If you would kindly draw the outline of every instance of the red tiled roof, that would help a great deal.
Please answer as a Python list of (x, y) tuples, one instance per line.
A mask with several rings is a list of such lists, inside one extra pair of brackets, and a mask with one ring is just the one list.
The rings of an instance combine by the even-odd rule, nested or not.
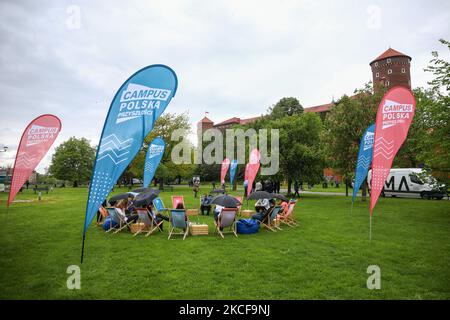
[(370, 61), (370, 65), (374, 62), (392, 57), (398, 57), (402, 56), (403, 57), (408, 57), (411, 61), (411, 57), (402, 53), (391, 48), (390, 48), (387, 50), (371, 62)]
[(316, 106), (310, 107), (304, 109), (304, 112), (312, 112), (317, 113), (330, 111), (330, 110), (334, 105), (333, 101), (332, 103), (325, 104)]
[(261, 116), (258, 116), (254, 117), (245, 119), (241, 119), (240, 122), (240, 124), (244, 125), (250, 123), (254, 122), (261, 118)]
[(258, 116), (256, 117), (254, 117), (245, 119), (241, 119), (237, 117), (234, 117), (223, 121), (214, 125), (214, 127), (227, 125), (232, 124), (239, 124), (243, 125), (251, 123), (262, 117)]
[(218, 126), (226, 125), (231, 124), (240, 124), (240, 118), (236, 117), (232, 117), (234, 118), (231, 118), (221, 122), (214, 125), (215, 127)]
[(201, 120), (199, 121), (202, 123), (213, 123), (213, 121), (212, 121), (208, 118), (206, 116)]

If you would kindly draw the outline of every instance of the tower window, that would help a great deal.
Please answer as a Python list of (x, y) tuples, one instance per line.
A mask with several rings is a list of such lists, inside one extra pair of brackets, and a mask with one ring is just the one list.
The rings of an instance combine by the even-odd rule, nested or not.
[(389, 80), (386, 80), (385, 84), (387, 85), (385, 86), (389, 86), (390, 84)]
[(388, 74), (392, 74), (392, 69), (388, 69)]
[(387, 60), (387, 63), (391, 63), (391, 59), (389, 57)]
[(380, 77), (379, 76), (379, 72), (376, 73), (376, 78)]
[(401, 71), (401, 73), (405, 73), (405, 68), (402, 68)]
[(375, 62), (375, 67), (378, 67), (378, 62)]

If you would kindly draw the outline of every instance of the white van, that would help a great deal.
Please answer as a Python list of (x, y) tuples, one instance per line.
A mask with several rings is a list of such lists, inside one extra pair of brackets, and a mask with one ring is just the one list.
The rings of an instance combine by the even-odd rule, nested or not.
[[(436, 179), (428, 174), (420, 168), (395, 168), (390, 170), (390, 171), (381, 194), (383, 196), (389, 195), (393, 197), (409, 197), (430, 199), (434, 198), (441, 200), (446, 193), (443, 188), (443, 185), (439, 185)], [(370, 192), (371, 180), (371, 170), (369, 170), (367, 180)]]

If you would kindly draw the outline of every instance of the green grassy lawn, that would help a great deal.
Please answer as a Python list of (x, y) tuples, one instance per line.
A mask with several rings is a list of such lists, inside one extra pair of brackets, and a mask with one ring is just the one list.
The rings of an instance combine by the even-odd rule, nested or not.
[[(357, 202), (350, 216), (350, 198), (318, 195), (304, 195), (297, 205), (295, 214), (302, 224), (294, 229), (286, 227), (276, 233), (265, 230), (253, 235), (239, 235), (238, 239), (228, 235), (224, 240), (215, 235), (189, 237), (185, 240), (167, 240), (167, 223), (164, 233), (134, 237), (127, 231), (117, 234), (106, 234), (101, 228), (91, 225), (87, 237), (85, 261), (81, 266), (81, 290), (68, 290), (66, 286), (68, 265), (79, 265), (80, 259), (81, 237), (87, 189), (61, 188), (43, 196), (43, 200), (29, 203), (14, 203), (7, 214), (5, 207), (6, 194), (1, 194), (0, 225), (0, 299), (208, 299), (450, 299), (450, 201), (441, 201), (381, 198), (374, 212), (372, 243), (368, 239), (369, 222), (368, 202)], [(378, 265), (381, 269), (381, 290), (368, 290), (366, 286), (368, 265)], [(176, 187), (173, 193), (161, 192), (162, 199), (169, 205), (171, 194), (183, 194), (188, 207), (199, 207), (190, 189)], [(37, 198), (31, 190), (17, 196), (17, 200)], [(213, 217), (201, 217), (197, 220), (208, 223), (213, 232)]]

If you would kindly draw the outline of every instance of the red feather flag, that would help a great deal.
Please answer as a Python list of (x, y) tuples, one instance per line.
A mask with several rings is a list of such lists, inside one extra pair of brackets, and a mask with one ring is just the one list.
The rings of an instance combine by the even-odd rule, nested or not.
[(248, 165), (248, 175), (247, 177), (248, 179), (247, 196), (249, 196), (252, 190), (252, 186), (257, 174), (260, 167), (260, 153), (258, 149), (253, 149), (250, 154), (250, 157)]
[(397, 86), (389, 90), (384, 96), (379, 105), (376, 120), (374, 140), (372, 170), (371, 184), (370, 217), (388, 176), (395, 156), (405, 140), (414, 115), (416, 104), (413, 94), (409, 89)]
[(221, 168), (221, 184), (224, 184), (225, 182), (225, 178), (228, 170), (230, 166), (230, 160), (227, 158), (225, 158), (222, 163)]
[(61, 121), (56, 116), (47, 114), (38, 117), (32, 121), (26, 128), (22, 135), (18, 150), (16, 156), (9, 195), (7, 203), (7, 208), (11, 203), (18, 192), (45, 155), (56, 139), (61, 129)]

